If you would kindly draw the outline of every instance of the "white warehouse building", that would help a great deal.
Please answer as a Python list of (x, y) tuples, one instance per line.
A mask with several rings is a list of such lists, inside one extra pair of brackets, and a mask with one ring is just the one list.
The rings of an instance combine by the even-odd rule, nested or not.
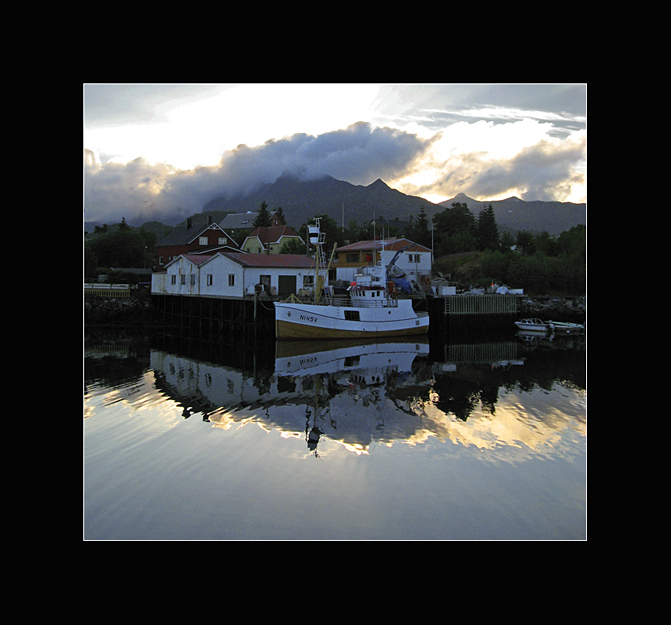
[(237, 299), (242, 299), (245, 294), (253, 294), (256, 286), (260, 283), (267, 294), (286, 297), (309, 284), (308, 276), (314, 260), (307, 256), (287, 254), (281, 255), (254, 254), (233, 252), (226, 252), (212, 255), (196, 254), (183, 254), (172, 260), (163, 271), (152, 274), (152, 294)]

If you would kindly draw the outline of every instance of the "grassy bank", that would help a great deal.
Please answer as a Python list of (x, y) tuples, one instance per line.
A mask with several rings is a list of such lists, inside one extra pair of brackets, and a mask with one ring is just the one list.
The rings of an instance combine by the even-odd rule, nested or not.
[(485, 251), (486, 252), (468, 252), (446, 256), (436, 259), (433, 266), (433, 276), (441, 275), (449, 280), (455, 281), (465, 288), (476, 286), (486, 287), (492, 283), (505, 284), (512, 288), (523, 288), (525, 293), (533, 295), (547, 295), (580, 296), (586, 294), (586, 265), (584, 257), (580, 254), (549, 256), (542, 252), (537, 252), (531, 255)]

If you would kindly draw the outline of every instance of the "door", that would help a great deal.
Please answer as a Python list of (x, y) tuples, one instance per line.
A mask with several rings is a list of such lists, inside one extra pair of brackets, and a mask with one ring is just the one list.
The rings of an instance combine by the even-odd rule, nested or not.
[(296, 276), (290, 275), (278, 275), (279, 297), (287, 297), (291, 294), (296, 292)]

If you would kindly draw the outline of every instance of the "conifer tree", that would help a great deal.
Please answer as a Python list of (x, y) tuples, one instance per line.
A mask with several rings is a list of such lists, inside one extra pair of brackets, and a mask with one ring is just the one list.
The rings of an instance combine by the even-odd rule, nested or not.
[(258, 213), (253, 222), (253, 228), (264, 227), (271, 227), (271, 216), (267, 204), (264, 200), (260, 205)]
[(477, 231), (476, 235), (477, 241), (477, 246), (479, 250), (484, 250), (488, 249), (494, 251), (498, 250), (499, 246), (499, 237), (498, 228), (493, 207), (490, 202), (489, 206), (480, 211), (477, 222)]

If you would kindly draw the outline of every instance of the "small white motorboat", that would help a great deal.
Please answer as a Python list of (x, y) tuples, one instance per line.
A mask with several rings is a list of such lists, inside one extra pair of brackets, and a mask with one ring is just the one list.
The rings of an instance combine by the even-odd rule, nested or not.
[(585, 331), (585, 326), (581, 324), (566, 322), (549, 321), (548, 323), (552, 325), (554, 330), (556, 333), (575, 334), (583, 334)]
[(554, 331), (554, 326), (549, 322), (542, 321), (540, 318), (527, 318), (514, 322), (518, 329), (528, 332), (539, 332), (548, 333)]

